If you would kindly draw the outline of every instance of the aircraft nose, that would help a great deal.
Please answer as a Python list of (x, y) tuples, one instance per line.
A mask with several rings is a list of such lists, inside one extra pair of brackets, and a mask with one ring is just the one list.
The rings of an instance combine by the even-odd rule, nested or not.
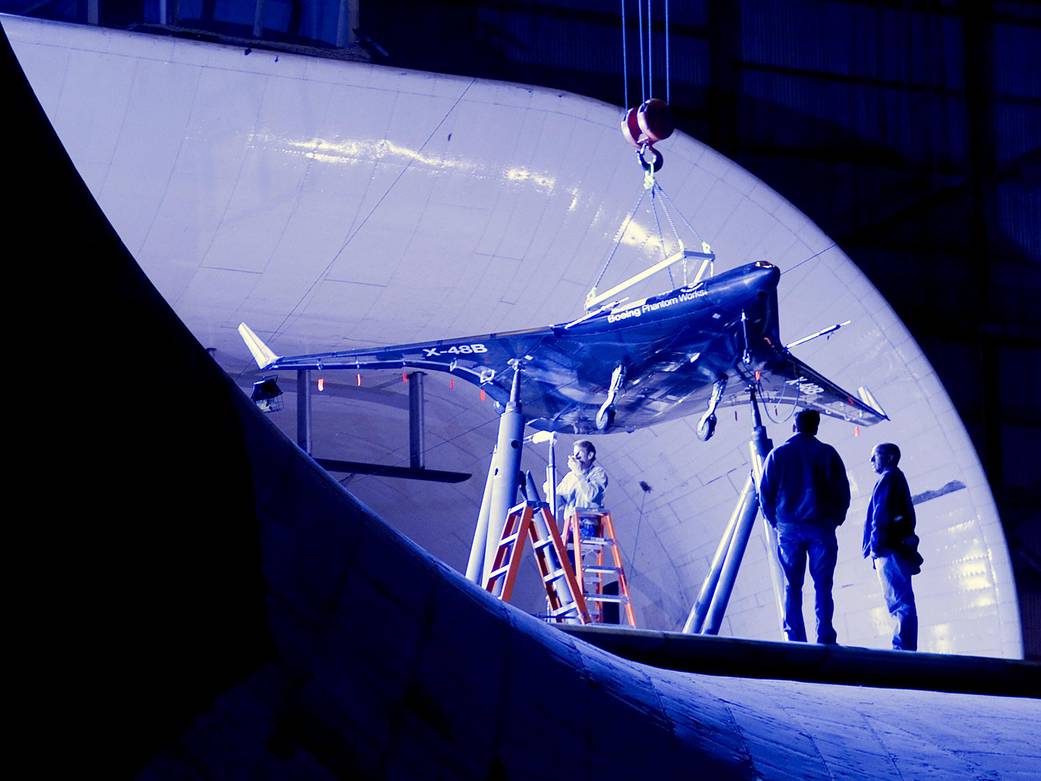
[(757, 261), (752, 264), (751, 274), (754, 278), (756, 287), (762, 289), (771, 289), (776, 288), (780, 277), (780, 269), (776, 266), (766, 261)]

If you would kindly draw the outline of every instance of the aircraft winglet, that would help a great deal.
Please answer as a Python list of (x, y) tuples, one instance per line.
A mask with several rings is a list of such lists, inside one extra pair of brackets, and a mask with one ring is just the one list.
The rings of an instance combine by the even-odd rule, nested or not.
[(263, 369), (278, 360), (280, 356), (276, 355), (244, 322), (239, 324), (238, 331), (241, 337), (257, 363), (259, 368)]

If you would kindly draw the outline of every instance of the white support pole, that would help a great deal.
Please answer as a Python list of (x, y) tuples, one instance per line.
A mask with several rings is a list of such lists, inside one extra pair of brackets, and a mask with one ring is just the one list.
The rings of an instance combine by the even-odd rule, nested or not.
[[(772, 444), (762, 423), (754, 386), (749, 386), (749, 399), (753, 416), (753, 432), (749, 443), (751, 459), (750, 477), (756, 490), (749, 493), (748, 498), (740, 507), (739, 517), (720, 573), (718, 585), (713, 595), (703, 629), (704, 634), (718, 634), (724, 615), (759, 507), (758, 481), (757, 476), (761, 476), (763, 462), (772, 448)], [(776, 554), (771, 558), (776, 562)]]
[(758, 510), (758, 492), (752, 491), (744, 495), (744, 500), (739, 506), (738, 516), (733, 535), (722, 566), (717, 587), (713, 592), (702, 630), (704, 634), (716, 635), (719, 631), (736, 579)]
[(484, 578), (486, 579), (494, 563), (495, 554), (509, 510), (516, 501), (525, 425), (520, 398), (520, 368), (516, 365), (510, 399), (500, 417), (499, 429), (492, 471), (492, 485), (484, 560)]
[(698, 634), (702, 630), (708, 610), (715, 593), (726, 555), (731, 545), (736, 527), (742, 511), (749, 499), (749, 494), (755, 492), (755, 487), (750, 474), (740, 494), (736, 505), (721, 537), (711, 563), (709, 572), (704, 580), (696, 600), (691, 609), (682, 631), (687, 634)]
[(466, 570), (466, 578), (475, 584), (483, 585), (484, 564), (486, 543), (488, 535), (488, 522), (490, 510), (493, 477), (496, 460), (496, 454), (493, 452), (489, 468), (479, 513)]

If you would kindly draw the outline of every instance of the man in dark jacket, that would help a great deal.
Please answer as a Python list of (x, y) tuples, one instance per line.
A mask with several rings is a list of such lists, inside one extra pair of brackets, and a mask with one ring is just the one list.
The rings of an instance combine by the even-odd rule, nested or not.
[(881, 475), (874, 488), (868, 508), (863, 537), (863, 555), (871, 558), (880, 582), (887, 608), (897, 623), (892, 642), (894, 650), (917, 650), (918, 616), (910, 577), (919, 572), (923, 559), (917, 552), (918, 538), (915, 534), (916, 517), (907, 481), (899, 468), (900, 450), (894, 443), (881, 443), (873, 449), (871, 461), (876, 472)]
[(795, 416), (794, 435), (767, 456), (759, 489), (760, 502), (764, 517), (777, 530), (779, 560), (785, 575), (785, 606), (784, 629), (789, 640), (805, 642), (807, 638), (802, 612), (802, 591), (808, 557), (810, 574), (814, 584), (817, 643), (834, 644), (838, 640), (832, 621), (834, 609), (832, 594), (833, 577), (837, 559), (836, 528), (843, 522), (850, 503), (849, 485), (843, 463), (835, 448), (816, 439), (821, 415), (814, 410), (802, 410)]

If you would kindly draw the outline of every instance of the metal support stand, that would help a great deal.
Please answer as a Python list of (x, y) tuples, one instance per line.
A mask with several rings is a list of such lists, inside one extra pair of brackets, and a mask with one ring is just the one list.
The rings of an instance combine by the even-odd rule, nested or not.
[[(762, 474), (763, 462), (773, 446), (762, 423), (754, 386), (749, 386), (749, 397), (754, 423), (749, 445), (751, 469), (736, 506), (718, 546), (710, 569), (684, 627), (684, 633), (718, 634), (736, 578), (759, 508), (757, 487)], [(776, 557), (776, 540), (773, 547), (767, 547), (776, 592), (778, 588), (776, 577), (779, 567)]]
[(698, 634), (702, 631), (707, 613), (717, 586), (727, 552), (730, 548), (736, 526), (750, 495), (755, 493), (752, 477), (749, 475), (711, 561), (710, 570), (703, 583), (696, 600), (692, 607), (682, 631), (688, 634)]
[(297, 443), (306, 453), (310, 454), (312, 449), (311, 418), (310, 370), (297, 370)]
[(488, 536), (488, 521), (490, 512), (492, 489), (496, 454), (494, 450), (488, 472), (477, 523), (468, 560), (466, 572), (466, 578), (475, 584), (483, 585), (483, 580), (486, 543)]
[[(774, 592), (778, 618), (778, 628), (782, 638), (786, 638), (784, 631), (784, 593), (785, 577), (778, 556), (778, 542), (776, 529), (762, 516), (762, 526), (764, 537), (764, 544)], [(765, 459), (773, 447), (773, 443), (767, 436), (761, 420), (758, 406), (753, 403), (753, 412), (755, 424), (755, 434), (750, 442), (752, 474), (757, 490), (762, 478)]]
[(410, 453), (410, 468), (415, 469), (423, 469), (425, 448), (424, 437), (424, 396), (423, 383), (424, 373), (419, 371), (408, 374), (409, 396), (409, 431)]
[(506, 519), (516, 499), (520, 469), (525, 424), (520, 399), (520, 367), (516, 363), (510, 399), (500, 417), (498, 436), (491, 469), (492, 481), (488, 520), (485, 539), (484, 574), (486, 580), (493, 563)]
[(551, 432), (548, 445), (548, 458), (546, 470), (547, 482), (548, 489), (546, 496), (546, 500), (555, 518), (557, 513), (556, 476), (556, 461), (555, 454), (556, 434)]
[(720, 628), (725, 612), (758, 511), (758, 493), (753, 490), (748, 493), (738, 512), (738, 519), (731, 542), (726, 554), (719, 577), (719, 582), (713, 593), (702, 631), (703, 634), (717, 635)]
[[(356, 475), (366, 475), (447, 483), (458, 483), (471, 478), (471, 474), (425, 468), (423, 377), (422, 372), (414, 372), (409, 377), (409, 411), (410, 467), (315, 457), (315, 461), (328, 471)], [(302, 449), (311, 455), (312, 445), (310, 370), (297, 370), (297, 442)]]

